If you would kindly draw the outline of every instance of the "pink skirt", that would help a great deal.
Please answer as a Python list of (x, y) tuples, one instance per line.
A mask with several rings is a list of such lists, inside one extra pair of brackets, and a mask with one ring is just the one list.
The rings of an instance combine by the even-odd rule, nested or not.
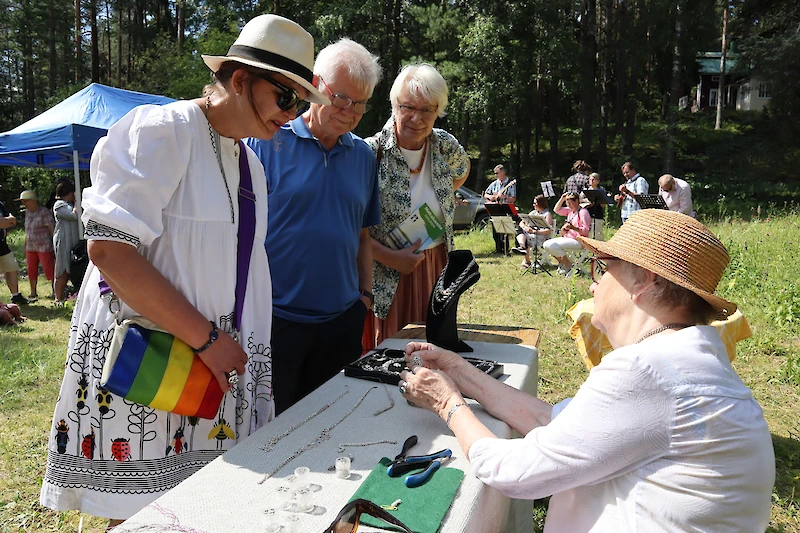
[(437, 280), (447, 262), (446, 245), (440, 245), (435, 248), (423, 251), (425, 258), (412, 273), (401, 276), (394, 298), (386, 319), (380, 320), (372, 312), (368, 313), (365, 322), (362, 344), (364, 352), (372, 349), (378, 345), (385, 339), (391, 337), (409, 323), (426, 321), (430, 295)]

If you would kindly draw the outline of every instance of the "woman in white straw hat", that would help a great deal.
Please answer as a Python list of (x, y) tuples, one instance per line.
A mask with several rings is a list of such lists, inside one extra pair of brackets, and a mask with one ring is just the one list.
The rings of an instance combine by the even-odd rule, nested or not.
[[(112, 525), (129, 517), (274, 417), (270, 368), (271, 283), (264, 243), (267, 230), (266, 206), (266, 184), (263, 168), (254, 153), (239, 140), (248, 137), (271, 138), (305, 100), (329, 104), (313, 83), (314, 44), (312, 36), (294, 22), (275, 15), (261, 15), (247, 23), (226, 56), (202, 56), (215, 76), (200, 98), (158, 106), (140, 106), (121, 119), (96, 146), (91, 161), (92, 187), (84, 191), (83, 216), (91, 261), (74, 312), (64, 378), (48, 444), (47, 468), (41, 492), (41, 504), (57, 510), (75, 509), (112, 519)], [(121, 303), (120, 321), (139, 314), (188, 344), (208, 367), (225, 393), (216, 418), (207, 420), (160, 411), (111, 394), (99, 382), (116, 320), (106, 300), (100, 298), (101, 276)], [(240, 193), (240, 176), (244, 185), (249, 168), (253, 193)], [(253, 247), (249, 257), (236, 251)]]
[[(769, 521), (775, 468), (771, 437), (761, 408), (732, 367), (717, 328), (706, 325), (713, 317), (732, 313), (737, 306), (714, 294), (729, 259), (726, 248), (707, 228), (693, 218), (672, 211), (644, 210), (633, 214), (608, 243), (578, 236), (583, 246), (595, 253), (592, 291), (596, 300), (593, 324), (607, 336), (614, 348), (591, 372), (575, 397), (552, 406), (487, 376), (455, 354), (429, 344), (410, 343), (406, 350), (411, 372), (404, 372), (399, 386), (407, 399), (436, 413), (449, 425), (472, 464), (473, 473), (488, 485), (513, 498), (536, 499), (551, 496), (544, 531), (549, 532), (581, 532), (686, 531), (747, 532), (764, 531)], [(490, 433), (463, 398), (475, 398), (488, 413), (508, 423), (525, 438), (504, 440)]]

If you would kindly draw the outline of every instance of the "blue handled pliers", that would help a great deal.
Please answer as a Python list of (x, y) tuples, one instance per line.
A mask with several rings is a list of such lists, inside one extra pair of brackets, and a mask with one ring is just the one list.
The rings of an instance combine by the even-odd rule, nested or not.
[(392, 463), (387, 469), (387, 474), (391, 477), (397, 477), (405, 473), (415, 470), (423, 469), (423, 471), (406, 477), (403, 482), (407, 487), (412, 488), (419, 486), (426, 482), (434, 472), (440, 468), (442, 462), (452, 457), (452, 451), (448, 448), (435, 453), (422, 456), (415, 456), (407, 457), (400, 461)]

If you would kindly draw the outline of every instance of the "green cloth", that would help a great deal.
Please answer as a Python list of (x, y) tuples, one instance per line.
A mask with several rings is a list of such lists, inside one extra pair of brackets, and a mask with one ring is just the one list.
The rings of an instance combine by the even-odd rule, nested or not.
[[(364, 481), (350, 500), (361, 498), (369, 500), (378, 505), (390, 505), (397, 499), (403, 500), (396, 511), (388, 511), (416, 533), (436, 533), (440, 527), (445, 515), (452, 504), (459, 486), (465, 475), (463, 471), (453, 468), (440, 467), (423, 485), (411, 489), (404, 485), (404, 480), (408, 475), (417, 473), (422, 470), (416, 470), (397, 477), (391, 477), (386, 473), (391, 461), (384, 457)], [(395, 527), (380, 520), (362, 513), (360, 521), (369, 526), (396, 531)]]

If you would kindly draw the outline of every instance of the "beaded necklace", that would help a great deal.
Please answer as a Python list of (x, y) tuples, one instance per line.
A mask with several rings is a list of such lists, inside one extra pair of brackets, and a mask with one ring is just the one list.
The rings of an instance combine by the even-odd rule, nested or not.
[(428, 145), (428, 140), (426, 139), (423, 149), (422, 157), (421, 157), (419, 165), (416, 169), (409, 169), (411, 174), (414, 175), (418, 174), (422, 171), (425, 161), (427, 153)]

